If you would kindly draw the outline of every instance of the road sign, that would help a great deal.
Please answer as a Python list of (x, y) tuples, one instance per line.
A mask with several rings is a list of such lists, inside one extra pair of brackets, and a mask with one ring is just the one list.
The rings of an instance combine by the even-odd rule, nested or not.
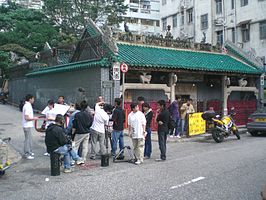
[(112, 88), (113, 86), (113, 81), (102, 81), (102, 87), (105, 88)]
[(113, 66), (113, 80), (120, 80), (120, 67), (118, 62), (116, 63), (114, 63)]
[(128, 65), (124, 63), (121, 63), (120, 68), (123, 73), (127, 73), (128, 71)]

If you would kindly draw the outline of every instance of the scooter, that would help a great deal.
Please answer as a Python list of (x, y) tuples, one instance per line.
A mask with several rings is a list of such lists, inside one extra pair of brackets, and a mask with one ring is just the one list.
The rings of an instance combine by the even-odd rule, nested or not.
[(8, 96), (8, 92), (0, 92), (0, 101), (2, 104), (6, 104), (7, 102)]
[(214, 140), (218, 143), (220, 143), (224, 141), (224, 138), (226, 138), (233, 134), (237, 137), (238, 141), (240, 138), (240, 137), (238, 129), (233, 119), (233, 117), (236, 113), (235, 114), (234, 108), (231, 108), (230, 113), (231, 114), (225, 115), (222, 117), (219, 115), (217, 115), (213, 112), (206, 112), (202, 114), (202, 118), (210, 123), (212, 123), (213, 126), (210, 131)]
[(11, 167), (11, 163), (8, 158), (8, 147), (7, 143), (10, 142), (11, 138), (3, 138), (5, 139), (0, 139), (0, 177), (4, 175), (6, 170)]

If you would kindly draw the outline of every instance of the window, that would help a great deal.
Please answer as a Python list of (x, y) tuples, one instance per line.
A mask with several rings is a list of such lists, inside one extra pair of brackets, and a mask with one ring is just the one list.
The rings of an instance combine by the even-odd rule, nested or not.
[(234, 9), (235, 7), (235, 0), (231, 0), (231, 9)]
[(130, 12), (138, 12), (138, 9), (132, 8), (130, 8)]
[(248, 0), (241, 0), (241, 6), (244, 6), (248, 5)]
[(248, 42), (250, 39), (250, 31), (249, 24), (243, 24), (242, 26), (241, 24), (242, 38), (243, 43), (244, 42)]
[(260, 39), (266, 39), (266, 21), (261, 21), (263, 22), (260, 22), (259, 26), (260, 32)]
[(156, 20), (156, 26), (159, 27), (160, 25), (160, 21), (158, 20)]
[(193, 21), (193, 8), (189, 9), (187, 11), (187, 21), (188, 23), (192, 23)]
[(208, 27), (208, 14), (204, 14), (206, 15), (201, 15), (201, 29), (207, 29)]
[(221, 14), (222, 12), (222, 0), (216, 0), (216, 14)]
[(166, 31), (167, 29), (167, 18), (163, 18), (165, 19), (162, 19), (162, 23), (163, 31)]
[(177, 15), (175, 15), (177, 14), (173, 15), (173, 28), (176, 28), (177, 26)]
[(184, 25), (184, 12), (182, 10), (181, 15), (181, 25)]
[(144, 25), (153, 26), (154, 24), (155, 23), (151, 20), (141, 19), (141, 24)]
[(235, 28), (232, 28), (232, 42), (235, 43), (236, 41), (236, 36), (235, 38), (236, 34), (235, 36), (236, 33)]
[(167, 4), (167, 0), (162, 0), (162, 5), (166, 5)]
[(127, 21), (129, 23), (134, 24), (138, 24), (138, 19), (136, 18), (127, 18), (126, 22)]
[(215, 32), (217, 33), (217, 44), (222, 45), (223, 43), (223, 31), (219, 31)]

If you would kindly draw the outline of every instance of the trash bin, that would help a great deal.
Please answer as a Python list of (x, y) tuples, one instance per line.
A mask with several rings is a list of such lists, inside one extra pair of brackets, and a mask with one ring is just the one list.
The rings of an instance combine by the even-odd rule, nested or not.
[(54, 153), (54, 152), (50, 154), (51, 170), (51, 176), (59, 176), (60, 174), (60, 154), (56, 153)]
[(106, 167), (109, 166), (109, 154), (103, 154), (105, 155), (101, 155), (101, 165), (102, 167)]

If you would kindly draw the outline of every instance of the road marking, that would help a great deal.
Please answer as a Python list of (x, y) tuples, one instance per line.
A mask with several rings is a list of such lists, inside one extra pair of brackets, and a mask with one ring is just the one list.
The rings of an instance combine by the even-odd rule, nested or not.
[(185, 182), (179, 185), (173, 186), (169, 189), (175, 189), (183, 187), (192, 183), (196, 183), (197, 182), (205, 179), (205, 177), (199, 177), (194, 179), (193, 179), (187, 182)]

